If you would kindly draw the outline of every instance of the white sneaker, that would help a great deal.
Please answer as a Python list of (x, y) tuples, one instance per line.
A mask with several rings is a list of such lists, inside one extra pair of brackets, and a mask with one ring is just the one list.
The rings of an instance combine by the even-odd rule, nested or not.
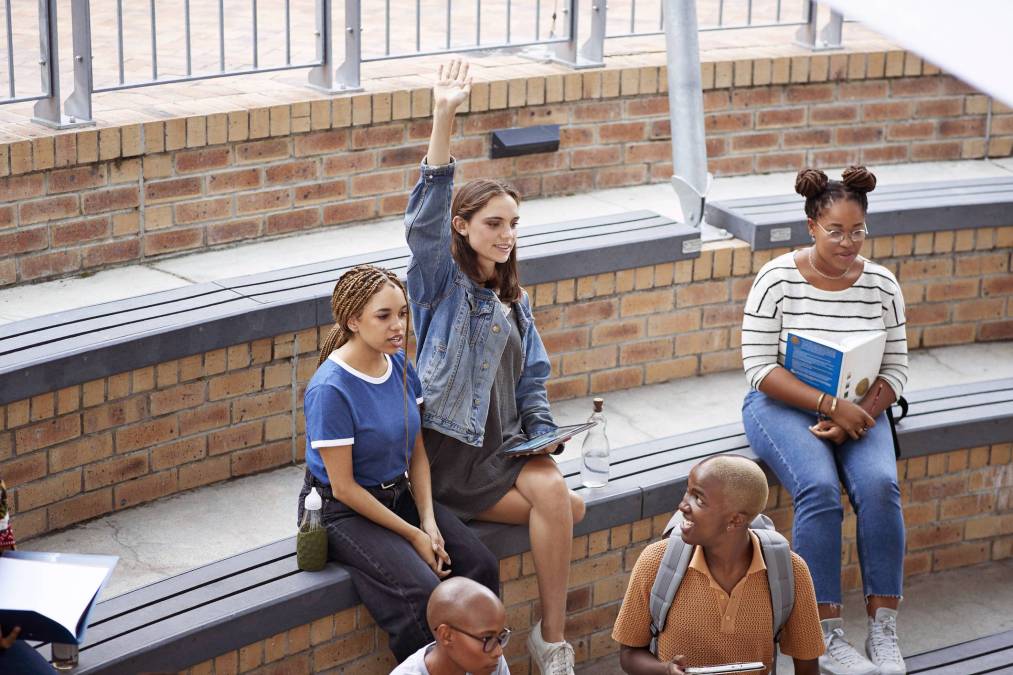
[(825, 649), (825, 653), (819, 657), (819, 664), (820, 672), (825, 675), (878, 675), (879, 671), (875, 665), (860, 654), (844, 637), (843, 619), (838, 618), (821, 620)]
[(869, 658), (879, 669), (881, 675), (906, 675), (906, 666), (899, 648), (896, 626), (897, 611), (887, 608), (878, 608), (874, 617), (868, 619), (868, 636), (866, 642), (866, 652)]
[(532, 629), (527, 640), (527, 646), (533, 660), (542, 675), (574, 675), (574, 649), (568, 642), (547, 643), (543, 638), (541, 628), (543, 622), (539, 621)]

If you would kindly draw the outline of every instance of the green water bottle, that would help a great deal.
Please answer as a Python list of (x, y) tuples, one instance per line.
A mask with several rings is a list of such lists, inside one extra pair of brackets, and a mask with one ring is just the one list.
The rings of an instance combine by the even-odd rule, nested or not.
[(325, 566), (327, 559), (327, 536), (321, 517), (322, 500), (316, 488), (312, 488), (304, 501), (304, 515), (297, 534), (297, 566), (304, 571), (318, 571)]

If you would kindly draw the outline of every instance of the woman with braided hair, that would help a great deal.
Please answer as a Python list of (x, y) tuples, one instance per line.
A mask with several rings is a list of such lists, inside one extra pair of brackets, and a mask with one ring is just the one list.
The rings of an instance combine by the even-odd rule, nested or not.
[[(812, 245), (772, 259), (759, 271), (746, 301), (742, 331), (742, 357), (751, 388), (743, 403), (743, 421), (749, 443), (791, 493), (794, 503), (793, 546), (812, 572), (826, 650), (819, 658), (820, 671), (831, 675), (897, 675), (906, 672), (896, 633), (896, 620), (902, 589), (905, 536), (892, 435), (885, 411), (900, 396), (907, 380), (907, 352), (903, 295), (893, 272), (859, 255), (867, 235), (867, 194), (875, 188), (876, 178), (865, 166), (844, 170), (841, 180), (831, 180), (821, 171), (807, 168), (798, 173), (795, 188), (805, 199), (805, 212)], [(797, 330), (836, 342), (849, 335), (886, 334), (886, 345), (878, 377), (867, 389), (855, 386), (862, 398), (857, 403), (836, 398), (804, 383), (783, 367), (789, 330)], [(857, 544), (868, 617), (868, 634), (864, 656), (845, 640), (841, 612), (842, 519), (841, 482), (857, 515)]]
[(334, 289), (331, 305), (335, 322), (322, 347), (317, 370), (307, 386), (304, 402), (306, 425), (306, 477), (299, 497), (298, 522), (302, 521), (304, 498), (314, 486), (323, 498), (322, 519), (327, 531), (329, 558), (348, 567), (358, 594), (378, 624), (390, 635), (390, 648), (400, 662), (433, 640), (426, 618), (427, 599), (440, 580), (452, 574), (469, 577), (498, 593), (498, 562), (474, 533), (446, 508), (432, 501), (429, 462), (420, 431), (421, 384), (404, 351), (408, 327), (408, 310), (405, 289), (392, 272), (364, 264), (342, 274)]
[(546, 675), (573, 675), (574, 652), (564, 637), (567, 585), (574, 524), (584, 516), (583, 499), (569, 490), (553, 459), (545, 455), (507, 457), (501, 451), (525, 439), (557, 429), (549, 409), (545, 383), (550, 374), (550, 362), (533, 320), (529, 297), (519, 285), (515, 248), (520, 194), (499, 180), (483, 179), (468, 182), (452, 198), (455, 163), (450, 154), (450, 139), (457, 108), (467, 99), (471, 84), (466, 63), (456, 60), (441, 68), (433, 92), (433, 129), (419, 179), (410, 196), (405, 216), (407, 241), (412, 254), (407, 276), (418, 345), (418, 362), (426, 404), (422, 422), (431, 463), (435, 498), (463, 517), (528, 526), (543, 617), (529, 633), (528, 648), (539, 671)]

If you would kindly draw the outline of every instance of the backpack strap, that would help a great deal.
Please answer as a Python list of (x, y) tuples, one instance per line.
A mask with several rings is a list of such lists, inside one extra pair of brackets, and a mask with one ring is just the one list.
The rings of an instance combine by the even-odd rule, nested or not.
[[(887, 407), (885, 411), (890, 425), (891, 433), (895, 452), (895, 456), (898, 460), (901, 455), (901, 450), (896, 425), (907, 416), (909, 407), (908, 401), (902, 395), (892, 405)], [(898, 406), (901, 411), (900, 415), (896, 416), (893, 411), (893, 406)]]
[(781, 632), (791, 613), (795, 601), (794, 574), (790, 547), (786, 539), (779, 533), (771, 529), (753, 529), (752, 531), (759, 539), (767, 571), (768, 583), (770, 591), (773, 620), (773, 631), (775, 646), (779, 641)]
[(651, 617), (651, 638), (650, 649), (651, 653), (657, 655), (658, 637), (665, 627), (667, 617), (677, 590), (684, 576), (694, 551), (694, 547), (686, 544), (679, 534), (669, 537), (667, 548), (660, 565), (651, 590), (649, 606)]

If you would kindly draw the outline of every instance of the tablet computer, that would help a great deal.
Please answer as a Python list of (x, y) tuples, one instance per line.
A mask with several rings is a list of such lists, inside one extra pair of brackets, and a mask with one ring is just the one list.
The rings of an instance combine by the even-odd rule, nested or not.
[(766, 666), (761, 662), (744, 662), (702, 667), (688, 667), (683, 670), (688, 675), (725, 675), (737, 673), (745, 673), (753, 671), (764, 670)]
[(574, 436), (595, 426), (598, 422), (587, 422), (582, 424), (563, 426), (553, 431), (533, 437), (526, 441), (501, 451), (505, 456), (517, 456), (531, 454), (544, 454), (552, 451), (556, 445)]

